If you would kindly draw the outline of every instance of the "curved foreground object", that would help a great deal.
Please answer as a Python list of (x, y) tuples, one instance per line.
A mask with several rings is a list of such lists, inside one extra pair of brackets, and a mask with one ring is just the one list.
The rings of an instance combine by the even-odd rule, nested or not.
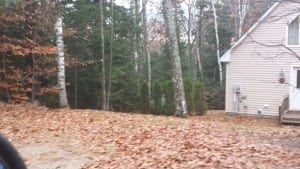
[(0, 136), (0, 169), (26, 169), (26, 167), (24, 163), (19, 154), (13, 146), (6, 138), (1, 135)]

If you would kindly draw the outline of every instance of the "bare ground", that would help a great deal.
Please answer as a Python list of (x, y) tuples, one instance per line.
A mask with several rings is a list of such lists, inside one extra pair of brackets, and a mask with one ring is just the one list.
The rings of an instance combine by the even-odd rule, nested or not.
[(11, 105), (0, 103), (0, 132), (11, 140), (20, 152), (29, 169), (83, 169), (106, 168), (208, 168), (266, 168), (291, 169), (300, 168), (300, 126), (279, 126), (277, 120), (251, 118), (235, 116), (226, 116), (223, 111), (211, 111), (205, 116), (183, 119), (172, 117), (157, 116), (136, 114), (116, 113), (88, 110), (50, 109), (29, 105)]

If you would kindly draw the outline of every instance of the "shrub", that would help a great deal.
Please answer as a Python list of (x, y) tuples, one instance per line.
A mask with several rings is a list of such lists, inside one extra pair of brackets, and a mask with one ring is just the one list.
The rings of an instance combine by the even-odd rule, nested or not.
[(140, 105), (139, 103), (140, 107), (139, 105), (140, 108), (140, 111), (144, 113), (149, 113), (150, 111), (150, 104), (148, 91), (148, 87), (147, 83), (142, 83), (140, 91), (140, 97), (139, 95), (140, 101)]
[(222, 110), (225, 108), (225, 91), (224, 87), (220, 88), (219, 86), (210, 86), (207, 90), (206, 95), (206, 99), (207, 105), (209, 109)]
[(166, 100), (162, 102), (162, 110), (163, 114), (168, 115), (173, 115), (175, 112), (175, 103), (174, 98), (173, 85), (172, 81), (166, 81), (168, 82), (164, 83), (163, 88), (163, 90), (162, 94), (163, 92), (162, 98), (166, 98), (161, 100)]
[(194, 111), (194, 104), (195, 106), (194, 99), (194, 84), (189, 80), (184, 80), (184, 85), (186, 100), (187, 109), (189, 113), (193, 113)]
[(57, 93), (47, 93), (43, 95), (42, 98), (41, 103), (47, 107), (52, 108), (58, 108), (59, 106), (59, 97)]
[(205, 114), (205, 113), (207, 109), (207, 105), (205, 99), (205, 90), (204, 86), (201, 82), (197, 82), (195, 85), (194, 99), (195, 105), (195, 110), (196, 114), (201, 115)]
[(151, 112), (155, 114), (161, 114), (162, 112), (162, 93), (161, 84), (159, 82), (155, 82), (153, 86), (152, 96), (153, 104), (151, 106)]

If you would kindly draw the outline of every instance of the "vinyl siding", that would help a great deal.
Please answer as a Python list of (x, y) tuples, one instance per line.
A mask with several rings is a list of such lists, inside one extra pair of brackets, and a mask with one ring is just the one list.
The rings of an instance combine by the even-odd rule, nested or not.
[[(286, 39), (287, 25), (288, 22), (295, 18), (295, 14), (284, 15), (288, 12), (295, 11), (300, 8), (300, 4), (286, 2), (282, 2), (279, 6), (276, 7), (264, 21), (257, 26), (243, 42), (232, 50), (231, 55), (231, 61), (226, 64), (226, 112), (234, 113), (246, 113), (250, 115), (258, 115), (258, 110), (261, 110), (261, 115), (270, 116), (278, 116), (278, 108), (284, 98), (288, 96), (290, 87), (289, 83), (290, 81), (290, 71), (291, 65), (300, 65), (299, 61), (296, 57), (291, 55), (289, 51), (283, 47), (277, 46), (280, 44), (285, 44)], [(237, 112), (237, 104), (235, 101), (234, 84), (237, 83), (241, 84), (241, 96), (246, 97), (240, 104), (240, 111)], [(285, 76), (285, 84), (279, 84), (279, 74), (282, 69)], [(300, 47), (293, 47), (292, 49), (300, 55)], [(261, 44), (266, 44), (266, 46)]]

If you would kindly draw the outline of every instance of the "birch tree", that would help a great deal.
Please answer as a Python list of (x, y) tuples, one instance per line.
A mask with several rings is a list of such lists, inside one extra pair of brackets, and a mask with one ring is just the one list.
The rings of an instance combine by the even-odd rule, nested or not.
[(110, 3), (111, 7), (110, 5), (111, 17), (111, 22), (110, 39), (110, 54), (109, 63), (108, 86), (107, 98), (106, 101), (107, 101), (106, 105), (106, 109), (109, 110), (110, 106), (110, 100), (112, 79), (112, 68), (113, 54), (113, 50), (114, 34), (114, 0), (110, 0)]
[(213, 11), (214, 19), (215, 35), (216, 39), (217, 53), (217, 59), (219, 71), (219, 74), (220, 86), (223, 86), (223, 78), (222, 65), (220, 61), (220, 50), (218, 29), (217, 15), (215, 5), (215, 1), (212, 1), (211, 3)]
[(133, 40), (134, 42), (134, 49), (133, 53), (134, 59), (134, 70), (136, 74), (137, 78), (137, 82), (138, 90), (140, 89), (140, 67), (139, 63), (140, 55), (140, 20), (140, 13), (139, 15), (140, 7), (140, 1), (138, 0), (133, 0), (131, 1), (132, 7), (132, 12), (134, 16), (134, 28), (135, 28)]
[(165, 19), (166, 33), (166, 37), (168, 45), (171, 64), (171, 68), (174, 94), (175, 104), (176, 110), (175, 115), (182, 116), (186, 116), (187, 114), (186, 102), (184, 89), (183, 84), (182, 75), (181, 64), (180, 60), (178, 43), (176, 31), (175, 17), (174, 14), (175, 8), (171, 1), (172, 0), (163, 0), (163, 10)]
[(144, 41), (143, 46), (147, 60), (147, 78), (148, 92), (149, 100), (151, 100), (151, 67), (151, 57), (149, 41), (149, 33), (147, 23), (147, 4), (148, 0), (142, 0), (142, 5), (143, 23), (143, 33)]
[(241, 37), (243, 33), (243, 29), (246, 18), (248, 13), (249, 13), (251, 5), (252, 0), (237, 0), (237, 8), (238, 24), (238, 38), (240, 38)]
[[(57, 58), (58, 64), (58, 70), (57, 75), (58, 81), (59, 95), (59, 99), (60, 107), (64, 107), (68, 106), (67, 94), (66, 90), (65, 77), (65, 69), (64, 54), (64, 50), (63, 31), (63, 17), (60, 12), (57, 17), (55, 25), (56, 35), (56, 44), (58, 55), (58, 60)], [(58, 9), (59, 8), (60, 8), (60, 1), (57, 2)], [(57, 10), (61, 11), (60, 10), (60, 9)]]
[(101, 59), (100, 57), (101, 67), (101, 74), (102, 92), (102, 109), (105, 110), (106, 110), (107, 106), (106, 105), (106, 86), (105, 65), (105, 61), (104, 44), (104, 36), (103, 29), (104, 29), (103, 25), (104, 21), (103, 10), (103, 0), (99, 0), (99, 5), (100, 23), (100, 53)]
[(192, 21), (193, 17), (192, 8), (192, 4), (191, 0), (187, 0), (189, 1), (185, 2), (187, 6), (188, 10), (187, 23), (187, 44), (188, 64), (188, 73), (190, 77), (194, 78), (194, 64), (193, 60), (194, 60), (192, 49)]

